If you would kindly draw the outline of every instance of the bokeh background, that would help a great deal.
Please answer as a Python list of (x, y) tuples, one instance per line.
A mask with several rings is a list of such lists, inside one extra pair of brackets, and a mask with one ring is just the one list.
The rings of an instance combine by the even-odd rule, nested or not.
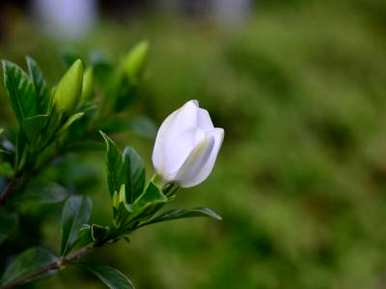
[[(140, 101), (126, 114), (142, 114), (152, 119), (157, 126), (168, 113), (194, 97), (210, 111), (216, 125), (226, 129), (225, 141), (215, 171), (203, 185), (179, 193), (175, 203), (189, 207), (200, 205), (212, 207), (224, 217), (222, 222), (201, 219), (176, 221), (146, 228), (135, 233), (130, 244), (120, 243), (94, 253), (89, 260), (113, 265), (129, 275), (139, 289), (328, 289), (386, 288), (386, 2), (382, 0), (287, 0), (206, 0), (144, 1), (48, 0), (12, 1), (0, 0), (0, 56), (23, 65), (25, 54), (37, 59), (47, 78), (53, 84), (65, 70), (63, 57), (69, 50), (85, 56), (96, 52), (117, 61), (137, 41), (147, 39), (151, 46), (150, 57), (140, 92)], [(103, 151), (95, 153), (68, 156), (66, 161), (50, 170), (45, 177), (58, 179), (75, 192), (90, 195), (95, 203), (93, 217), (95, 222), (106, 223), (111, 214), (105, 179)], [(57, 248), (59, 233), (60, 206), (47, 204), (44, 208), (45, 218), (41, 219), (37, 209), (26, 208), (20, 230), (28, 231), (29, 240), (17, 238), (17, 232), (6, 246), (21, 249), (27, 243), (42, 243), (53, 249)], [(56, 276), (30, 285), (25, 288), (105, 288), (96, 279), (70, 268)], [(153, 139), (128, 132), (114, 137), (120, 145), (131, 144), (146, 158), (150, 175)], [(0, 125), (9, 126), (15, 123), (2, 88), (0, 94)], [(36, 231), (29, 223), (40, 223), (43, 229)], [(76, 162), (76, 170), (70, 164)]]

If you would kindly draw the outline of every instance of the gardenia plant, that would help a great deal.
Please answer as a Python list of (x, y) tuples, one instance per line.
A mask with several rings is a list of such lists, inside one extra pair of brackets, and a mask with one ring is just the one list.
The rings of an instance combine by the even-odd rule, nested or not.
[[(142, 227), (161, 222), (178, 219), (204, 216), (219, 220), (220, 216), (210, 209), (200, 207), (191, 209), (173, 208), (165, 208), (176, 196), (178, 189), (198, 185), (208, 177), (213, 168), (223, 140), (224, 133), (223, 129), (214, 127), (208, 112), (199, 107), (197, 100), (191, 100), (167, 117), (158, 131), (152, 157), (155, 173), (152, 178), (147, 180), (143, 158), (129, 145), (121, 151), (113, 140), (100, 129), (100, 133), (106, 143), (106, 160), (108, 189), (111, 199), (112, 219), (104, 224), (89, 223), (92, 209), (92, 201), (88, 196), (70, 194), (66, 199), (62, 210), (61, 233), (58, 255), (45, 248), (37, 247), (29, 248), (10, 260), (0, 280), (0, 289), (11, 289), (45, 276), (55, 273), (71, 265), (78, 266), (91, 272), (109, 287), (115, 289), (134, 288), (132, 282), (121, 272), (105, 264), (97, 264), (79, 263), (80, 259), (96, 248), (124, 239), (128, 240), (133, 232)], [(49, 92), (35, 61), (29, 60), (30, 77), (15, 65), (5, 62), (3, 65), (5, 84), (19, 122), (19, 146), (13, 159), (13, 171), (8, 178), (9, 182), (2, 193), (2, 209), (18, 208), (11, 202), (7, 202), (10, 196), (18, 193), (28, 181), (28, 170), (32, 166), (38, 175), (41, 168), (37, 154), (43, 152), (60, 138), (61, 142), (69, 141), (66, 134), (77, 121), (83, 118), (87, 110), (85, 104), (91, 97), (92, 74), (90, 69), (85, 69), (82, 61), (76, 60), (62, 78), (56, 88)], [(145, 46), (141, 44), (131, 55), (131, 60), (121, 67), (116, 75), (120, 75), (121, 71), (126, 71), (132, 81), (131, 85), (137, 83), (140, 71), (142, 70)], [(116, 91), (116, 101), (122, 98), (121, 89), (113, 89), (108, 91)], [(11, 155), (15, 153), (3, 146), (2, 151)], [(6, 162), (8, 158), (2, 157), (0, 162)], [(112, 81), (119, 86), (123, 83)], [(110, 107), (115, 108), (115, 102)]]

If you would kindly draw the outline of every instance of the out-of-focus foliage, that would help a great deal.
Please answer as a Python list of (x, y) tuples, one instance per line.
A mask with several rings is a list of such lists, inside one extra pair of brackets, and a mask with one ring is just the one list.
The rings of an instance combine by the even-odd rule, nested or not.
[[(279, 1), (262, 1), (256, 4), (255, 15), (239, 30), (224, 30), (209, 23), (191, 23), (178, 18), (165, 19), (154, 17), (123, 24), (104, 23), (96, 33), (77, 48), (86, 53), (95, 48), (112, 55), (122, 55), (135, 41), (145, 38), (151, 41), (151, 56), (144, 83), (140, 90), (142, 101), (140, 110), (158, 121), (189, 98), (197, 98), (213, 115), (215, 123), (224, 127), (227, 133), (223, 149), (213, 175), (193, 193), (178, 196), (176, 202), (180, 204), (199, 202), (215, 208), (223, 217), (223, 223), (181, 222), (156, 225), (152, 231), (144, 229), (128, 246), (124, 244), (94, 253), (91, 260), (114, 264), (130, 276), (140, 289), (210, 289), (214, 288), (247, 289), (303, 288), (308, 289), (341, 288), (385, 288), (386, 230), (384, 223), (386, 216), (386, 39), (385, 21), (386, 9), (383, 1), (307, 1), (295, 0), (284, 4)], [(108, 196), (104, 195), (103, 156), (97, 159), (84, 155), (81, 159), (73, 157), (79, 164), (77, 171), (69, 171), (66, 163), (47, 173), (47, 177), (63, 176), (63, 182), (78, 191), (92, 194), (96, 200), (93, 221), (100, 223), (109, 216)], [(55, 59), (62, 49), (31, 31), (28, 24), (18, 23), (1, 48), (0, 53), (17, 62), (27, 53), (37, 59), (48, 76), (55, 78), (58, 64)], [(37, 288), (67, 288), (69, 283), (75, 288), (103, 288), (81, 272), (74, 271), (37, 283)], [(57, 243), (57, 216), (51, 213), (56, 211), (47, 207), (42, 232), (30, 232), (31, 239), (48, 238), (48, 245)], [(149, 155), (153, 143), (131, 136), (124, 140)], [(1, 124), (8, 120), (10, 113), (3, 111), (5, 97), (0, 96)], [(16, 240), (7, 246), (23, 247), (23, 240)], [(27, 224), (35, 219), (22, 217), (19, 222)], [(29, 214), (38, 211), (28, 207)]]

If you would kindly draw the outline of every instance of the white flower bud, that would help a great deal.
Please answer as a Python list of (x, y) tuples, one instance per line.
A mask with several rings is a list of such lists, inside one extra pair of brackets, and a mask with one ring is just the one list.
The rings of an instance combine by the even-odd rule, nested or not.
[(154, 147), (152, 159), (155, 170), (166, 182), (174, 182), (183, 187), (191, 187), (199, 184), (205, 180), (210, 174), (213, 168), (224, 137), (224, 129), (214, 127), (209, 114), (206, 110), (199, 107), (198, 101), (192, 99), (179, 109), (172, 113), (165, 119), (160, 128), (157, 135)]

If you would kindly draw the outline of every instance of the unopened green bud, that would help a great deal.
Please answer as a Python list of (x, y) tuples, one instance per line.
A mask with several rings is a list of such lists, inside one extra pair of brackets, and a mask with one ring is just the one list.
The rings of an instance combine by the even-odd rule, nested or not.
[(147, 59), (148, 49), (149, 49), (149, 45), (147, 41), (143, 41), (139, 43), (133, 48), (132, 48), (124, 58), (122, 62), (122, 65), (124, 72), (127, 75), (128, 79), (134, 81), (134, 82), (138, 80), (138, 79), (142, 73)]
[(92, 67), (88, 67), (90, 68), (87, 68), (83, 76), (83, 80), (81, 98), (81, 102), (87, 101), (92, 96), (93, 92), (93, 71)]
[(84, 70), (82, 61), (78, 58), (67, 71), (61, 79), (58, 84), (55, 91), (54, 96), (54, 102), (57, 109), (61, 112), (71, 112), (75, 107), (78, 101), (82, 91), (83, 74), (83, 70)]

